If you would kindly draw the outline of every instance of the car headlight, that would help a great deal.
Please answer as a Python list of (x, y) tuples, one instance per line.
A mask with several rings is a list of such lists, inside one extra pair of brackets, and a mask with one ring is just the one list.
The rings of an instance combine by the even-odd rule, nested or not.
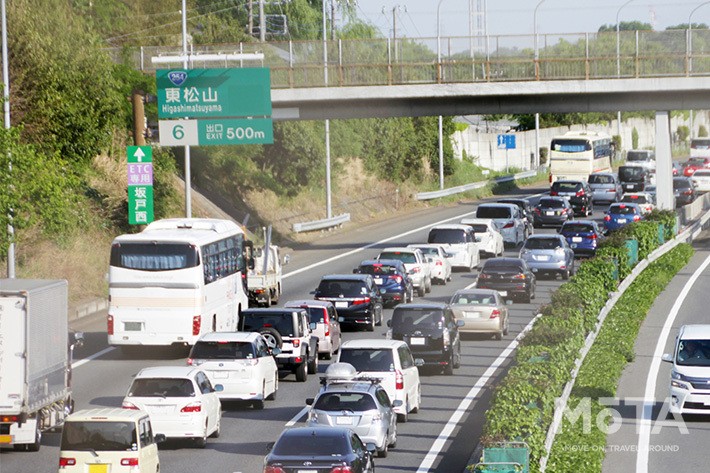
[(671, 387), (673, 387), (686, 390), (690, 390), (690, 387), (685, 376), (678, 372), (672, 369), (671, 374)]

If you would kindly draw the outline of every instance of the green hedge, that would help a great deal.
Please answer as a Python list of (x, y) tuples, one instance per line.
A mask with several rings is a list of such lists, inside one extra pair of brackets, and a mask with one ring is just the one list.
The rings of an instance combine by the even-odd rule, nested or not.
[[(539, 461), (544, 452), (544, 443), (554, 410), (554, 402), (570, 379), (575, 360), (587, 336), (595, 327), (598, 315), (617, 286), (632, 270), (625, 240), (633, 239), (638, 241), (640, 261), (659, 246), (659, 224), (663, 224), (665, 240), (672, 236), (675, 229), (675, 215), (671, 212), (654, 211), (648, 220), (633, 223), (610, 235), (597, 252), (597, 256), (581, 263), (575, 275), (552, 294), (550, 303), (540, 309), (541, 317), (521, 341), (513, 365), (496, 389), (488, 411), (481, 440), (483, 446), (500, 441), (524, 441), (530, 446), (530, 472), (539, 471)], [(635, 317), (608, 317), (602, 332), (616, 335), (611, 341), (600, 335), (587, 358), (596, 362), (604, 368), (587, 369), (576, 382), (575, 396), (611, 396), (615, 392), (618, 376), (625, 363), (633, 359), (633, 346), (638, 328), (643, 318)], [(682, 245), (651, 265), (624, 294), (625, 305), (613, 310), (622, 313), (633, 308), (644, 313), (666, 283), (660, 274), (664, 271), (672, 278), (679, 268), (686, 264), (693, 250), (686, 245)], [(597, 442), (605, 443), (605, 436), (597, 432), (585, 436), (584, 441), (576, 442), (579, 432), (569, 431), (559, 435), (556, 444), (582, 445)], [(581, 471), (578, 461), (564, 458), (555, 471)], [(585, 451), (585, 461), (595, 462), (588, 455), (601, 452)], [(607, 350), (606, 343), (615, 343), (614, 352)], [(619, 334), (623, 334), (623, 340), (619, 340)], [(599, 471), (593, 468), (583, 471)]]

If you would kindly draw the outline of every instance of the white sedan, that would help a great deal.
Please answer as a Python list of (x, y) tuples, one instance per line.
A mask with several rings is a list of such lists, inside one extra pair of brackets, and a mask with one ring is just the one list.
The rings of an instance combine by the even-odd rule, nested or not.
[(645, 192), (639, 192), (637, 193), (625, 193), (622, 198), (620, 202), (631, 203), (635, 203), (639, 205), (644, 215), (647, 215), (655, 209), (654, 198), (652, 194)]
[(446, 282), (451, 280), (452, 267), (446, 252), (442, 246), (438, 244), (409, 244), (408, 247), (417, 248), (421, 250), (425, 257), (431, 258), (430, 267), (432, 280), (436, 280), (439, 284), (446, 284)]
[(503, 237), (495, 225), (492, 219), (484, 218), (465, 218), (461, 220), (461, 224), (468, 225), (473, 229), (479, 248), (480, 252), (492, 256), (498, 256), (503, 254), (504, 250), (504, 242)]
[(698, 169), (692, 174), (691, 180), (695, 187), (697, 192), (710, 192), (710, 169)]
[(197, 367), (163, 366), (142, 369), (135, 377), (122, 404), (123, 409), (139, 409), (147, 412), (150, 416), (153, 429), (156, 434), (162, 434), (169, 438), (192, 438), (198, 447), (204, 448), (208, 437), (218, 437), (220, 433), (221, 417), (221, 404), (216, 392), (204, 371)]

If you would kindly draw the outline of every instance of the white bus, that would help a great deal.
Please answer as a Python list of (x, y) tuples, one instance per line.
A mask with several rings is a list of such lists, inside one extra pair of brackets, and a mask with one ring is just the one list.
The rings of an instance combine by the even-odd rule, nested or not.
[(611, 138), (606, 134), (598, 132), (569, 132), (564, 135), (555, 137), (551, 141), (549, 156), (550, 160), (550, 183), (560, 180), (581, 180), (586, 181), (589, 175), (594, 172), (612, 172), (611, 162), (613, 149)]
[(243, 230), (234, 222), (218, 219), (177, 218), (154, 221), (140, 233), (121, 235), (114, 239), (111, 250), (109, 272), (109, 305), (107, 325), (108, 343), (126, 348), (144, 345), (154, 346), (178, 344), (191, 345), (204, 333), (219, 331), (236, 331), (241, 310), (248, 307), (247, 266), (251, 261), (252, 242), (246, 240)]

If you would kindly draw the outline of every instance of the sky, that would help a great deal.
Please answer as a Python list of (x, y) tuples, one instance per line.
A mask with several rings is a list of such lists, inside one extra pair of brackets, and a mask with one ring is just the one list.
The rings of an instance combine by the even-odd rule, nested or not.
[[(537, 10), (537, 34), (580, 33), (594, 33), (603, 25), (615, 25), (618, 12), (620, 22), (639, 21), (652, 24), (656, 30), (662, 30), (669, 26), (686, 24), (693, 9), (703, 4), (704, 0), (662, 0), (655, 2), (640, 0), (544, 0)], [(438, 0), (357, 0), (357, 13), (359, 17), (378, 27), (384, 36), (392, 37), (392, 13), (394, 7), (397, 12), (397, 37), (437, 37), (436, 20)], [(487, 26), (489, 35), (532, 35), (534, 30), (534, 11), (540, 0), (473, 0), (473, 5), (487, 3)], [(469, 0), (441, 0), (440, 15), (441, 22), (440, 29), (441, 36), (469, 36)], [(697, 9), (692, 15), (692, 22), (710, 24), (710, 3)]]

